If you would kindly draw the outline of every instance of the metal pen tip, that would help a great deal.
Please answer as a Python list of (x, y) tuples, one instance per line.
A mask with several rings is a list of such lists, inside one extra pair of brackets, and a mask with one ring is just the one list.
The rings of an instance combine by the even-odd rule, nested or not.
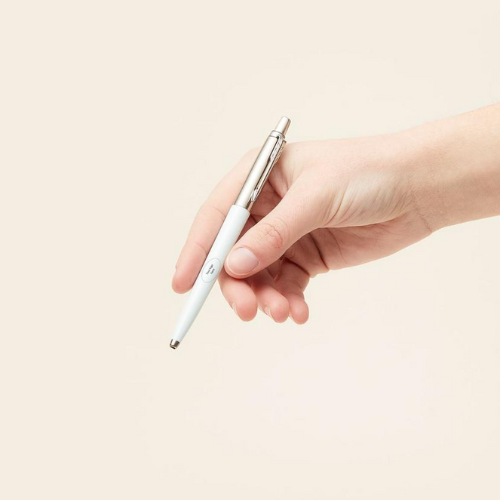
[(176, 349), (180, 344), (180, 342), (176, 340), (171, 340), (170, 345), (170, 346), (172, 349)]

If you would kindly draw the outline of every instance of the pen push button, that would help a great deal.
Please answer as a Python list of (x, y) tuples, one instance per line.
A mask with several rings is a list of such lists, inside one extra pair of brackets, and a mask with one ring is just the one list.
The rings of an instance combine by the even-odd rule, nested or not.
[(207, 262), (203, 268), (201, 273), (201, 277), (204, 282), (208, 283), (214, 280), (218, 276), (221, 266), (220, 260), (216, 258), (212, 258)]

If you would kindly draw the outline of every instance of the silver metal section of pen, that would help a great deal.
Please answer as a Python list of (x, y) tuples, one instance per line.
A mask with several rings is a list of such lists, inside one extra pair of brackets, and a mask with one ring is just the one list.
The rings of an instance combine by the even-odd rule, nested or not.
[(250, 209), (256, 201), (264, 186), (285, 145), (285, 135), (291, 123), (290, 118), (282, 117), (275, 128), (270, 133), (255, 160), (243, 185), (235, 203), (231, 208), (216, 238), (202, 267), (180, 316), (170, 344), (171, 349), (177, 349), (199, 312), (209, 293), (220, 271), (229, 252), (236, 241), (249, 216)]
[(285, 144), (285, 135), (291, 123), (290, 119), (286, 117), (282, 117), (263, 145), (236, 200), (235, 204), (249, 210), (257, 199), (272, 169), (279, 158)]

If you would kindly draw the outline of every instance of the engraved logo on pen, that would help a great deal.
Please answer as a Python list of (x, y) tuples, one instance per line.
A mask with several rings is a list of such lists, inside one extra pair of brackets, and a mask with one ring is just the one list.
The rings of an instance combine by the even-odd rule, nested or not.
[(201, 277), (204, 282), (208, 283), (214, 280), (218, 276), (221, 265), (219, 259), (214, 258), (206, 263), (202, 271)]

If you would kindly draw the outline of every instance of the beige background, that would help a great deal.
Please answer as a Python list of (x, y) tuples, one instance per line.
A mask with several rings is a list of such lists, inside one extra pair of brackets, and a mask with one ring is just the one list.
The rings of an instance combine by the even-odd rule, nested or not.
[(499, 218), (447, 229), (392, 258), (317, 278), (308, 291), (312, 319), (306, 326), (276, 325), (261, 315), (251, 324), (240, 323), (216, 289), (181, 349), (174, 353), (167, 344), (183, 299), (168, 288), (175, 262), (196, 210), (212, 188), (248, 148), (258, 145), (282, 113), (293, 119), (289, 140), (354, 136), (396, 130), (500, 101), (500, 7), (497, 1), (343, 2), (114, 2), (101, 0), (81, 2), (2, 2), (0, 9), (0, 230), (1, 385), (0, 496), (6, 499), (385, 499), (499, 499), (500, 417)]

